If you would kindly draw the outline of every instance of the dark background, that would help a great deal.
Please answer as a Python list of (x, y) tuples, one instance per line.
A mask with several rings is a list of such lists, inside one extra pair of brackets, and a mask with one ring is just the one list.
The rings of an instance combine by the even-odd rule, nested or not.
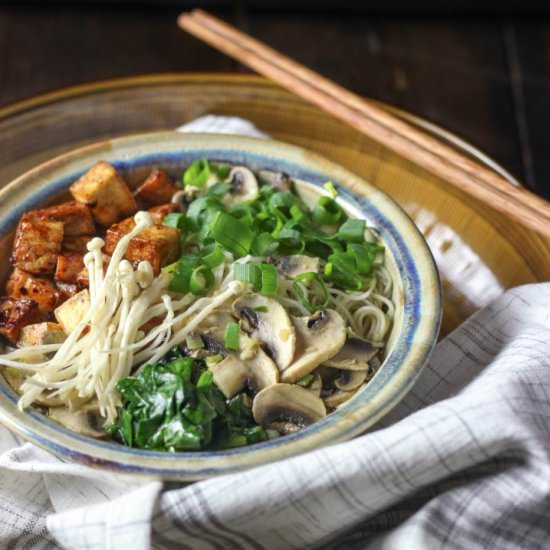
[[(383, 2), (237, 1), (195, 1), (244, 30), (358, 93), (391, 103), (421, 116), (452, 131), (482, 149), (532, 189), (550, 198), (550, 149), (548, 131), (550, 127), (550, 29), (545, 11), (530, 2), (507, 2), (495, 15), (484, 2), (417, 1), (412, 5), (390, 0)], [(97, 0), (85, 2), (0, 2), (0, 105), (68, 85), (121, 76), (178, 71), (247, 71), (243, 67), (176, 28), (176, 14), (193, 5), (169, 0), (142, 2), (111, 2)]]

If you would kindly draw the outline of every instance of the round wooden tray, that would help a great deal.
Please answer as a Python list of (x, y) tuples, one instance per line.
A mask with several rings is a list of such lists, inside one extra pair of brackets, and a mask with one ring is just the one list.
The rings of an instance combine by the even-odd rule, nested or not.
[[(248, 119), (274, 138), (296, 144), (317, 152), (357, 173), (390, 194), (411, 216), (425, 235), (440, 269), (444, 292), (445, 305), (442, 334), (446, 334), (470, 315), (510, 287), (550, 279), (550, 243), (531, 231), (518, 226), (502, 215), (457, 191), (445, 182), (396, 155), (311, 105), (262, 78), (253, 76), (214, 74), (181, 74), (148, 76), (83, 85), (41, 96), (0, 109), (0, 186), (32, 166), (61, 152), (100, 139), (124, 134), (172, 128), (206, 113), (241, 116)], [(455, 136), (411, 115), (383, 106), (409, 121), (455, 146), (507, 177), (513, 184), (517, 184), (505, 171), (481, 153)]]

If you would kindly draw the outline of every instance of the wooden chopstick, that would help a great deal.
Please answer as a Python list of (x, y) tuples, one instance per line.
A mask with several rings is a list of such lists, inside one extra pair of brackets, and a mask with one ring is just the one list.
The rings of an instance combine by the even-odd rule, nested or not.
[(178, 19), (179, 26), (202, 40), (295, 93), (421, 167), (433, 173), (486, 204), (545, 236), (550, 238), (550, 203), (523, 188), (515, 187), (502, 177), (427, 134), (417, 129), (350, 91), (307, 68), (215, 17), (201, 10), (194, 10), (189, 13), (181, 14)]

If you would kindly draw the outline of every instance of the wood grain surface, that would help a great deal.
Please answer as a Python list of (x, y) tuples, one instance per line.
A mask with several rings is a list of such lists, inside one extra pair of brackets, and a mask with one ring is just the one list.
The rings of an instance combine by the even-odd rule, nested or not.
[[(547, 25), (544, 21), (521, 22), (491, 19), (414, 18), (382, 17), (343, 10), (339, 12), (292, 11), (284, 12), (251, 10), (235, 0), (232, 7), (216, 12), (246, 31), (360, 94), (387, 102), (417, 114), (450, 130), (471, 142), (500, 162), (517, 177), (544, 195), (550, 196), (547, 129), (549, 116), (545, 107), (548, 86)], [(175, 23), (178, 7), (122, 8), (95, 7), (45, 6), (35, 3), (24, 7), (0, 6), (0, 105), (68, 85), (115, 77), (166, 71), (245, 71), (237, 64), (178, 30)]]

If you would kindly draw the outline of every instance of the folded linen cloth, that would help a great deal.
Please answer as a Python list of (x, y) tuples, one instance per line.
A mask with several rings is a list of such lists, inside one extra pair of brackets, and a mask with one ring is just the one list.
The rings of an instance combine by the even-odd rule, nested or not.
[[(300, 456), (245, 472), (187, 485), (155, 482), (93, 470), (83, 466), (66, 463), (29, 444), (21, 445), (7, 430), (0, 431), (0, 541), (0, 548), (123, 549), (299, 549), (306, 548), (417, 549), (546, 548), (550, 537), (550, 284), (527, 285), (509, 291), (471, 318), (439, 344), (414, 389), (370, 434)], [(224, 126), (243, 128), (240, 121), (228, 119)], [(201, 129), (200, 119), (190, 128)]]

